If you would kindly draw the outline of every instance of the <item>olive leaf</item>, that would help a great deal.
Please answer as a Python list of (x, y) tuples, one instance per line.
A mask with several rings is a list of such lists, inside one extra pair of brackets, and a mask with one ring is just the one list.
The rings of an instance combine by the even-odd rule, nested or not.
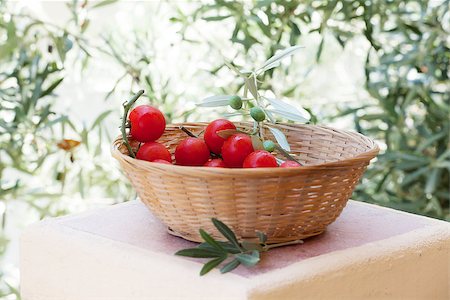
[(227, 258), (226, 256), (222, 256), (209, 261), (203, 266), (200, 272), (200, 276), (202, 276), (206, 274), (214, 268), (221, 264)]
[(218, 136), (222, 137), (222, 138), (226, 139), (231, 136), (238, 133), (243, 133), (245, 134), (246, 132), (234, 129), (224, 129), (226, 130), (221, 130), (216, 132)]
[(306, 119), (300, 115), (295, 113), (282, 110), (274, 109), (270, 109), (272, 110), (265, 110), (272, 113), (273, 114), (280, 116), (289, 120), (297, 122), (304, 123), (308, 122), (308, 119)]
[(309, 112), (302, 108), (303, 107), (298, 108), (281, 100), (272, 98), (264, 97), (264, 99), (268, 101), (274, 109), (270, 110), (267, 110), (275, 114), (277, 114), (290, 120), (304, 123), (310, 120), (311, 116)]
[(283, 59), (292, 55), (297, 51), (305, 47), (299, 46), (295, 46), (289, 47), (279, 52), (270, 58), (264, 63), (262, 67), (259, 68), (257, 72), (260, 73), (264, 72), (277, 66), (281, 61)]
[[(265, 243), (256, 243), (244, 241), (243, 243), (240, 243), (237, 238), (235, 233), (225, 224), (216, 218), (211, 218), (212, 222), (219, 232), (228, 240), (225, 242), (215, 240), (212, 236), (202, 229), (199, 230), (200, 235), (205, 242), (200, 244), (194, 248), (190, 248), (177, 251), (175, 255), (197, 258), (213, 258), (205, 263), (200, 272), (201, 277), (206, 274), (216, 267), (230, 258), (230, 259), (220, 270), (221, 273), (226, 273), (232, 271), (241, 264), (245, 266), (255, 266), (260, 260), (260, 252), (266, 251), (273, 247), (272, 245), (267, 245)], [(257, 234), (259, 241), (263, 241), (262, 235), (265, 236), (264, 234), (258, 232)]]
[(236, 237), (236, 236), (232, 230), (222, 222), (219, 220), (215, 218), (212, 218), (212, 221), (214, 225), (219, 231), (225, 237), (238, 249), (240, 249), (239, 243)]
[(238, 261), (246, 266), (253, 266), (257, 264), (260, 260), (259, 251), (257, 250), (253, 250), (250, 255), (246, 253), (238, 254), (237, 253), (236, 258)]
[(248, 89), (256, 101), (259, 97), (259, 95), (257, 89), (257, 85), (256, 78), (255, 76), (251, 76), (245, 79), (245, 84)]
[(288, 142), (286, 137), (283, 132), (282, 133), (279, 129), (272, 127), (268, 127), (271, 132), (274, 136), (279, 146), (286, 151), (290, 152), (290, 146)]
[(225, 249), (214, 239), (205, 231), (202, 229), (199, 230), (201, 236), (206, 242), (207, 243), (219, 251), (225, 251)]
[(242, 77), (246, 77), (246, 75), (240, 72), (239, 69), (238, 69), (232, 64), (225, 61), (224, 60), (224, 64), (231, 70), (234, 71), (237, 75)]
[(204, 99), (203, 99), (201, 103), (197, 104), (197, 106), (202, 107), (213, 107), (228, 106), (229, 104), (229, 100), (231, 99), (232, 95), (214, 95), (216, 96), (211, 96)]
[(231, 271), (238, 267), (240, 264), (239, 260), (235, 259), (233, 259), (233, 260), (229, 262), (220, 269), (221, 274), (222, 273), (226, 273)]
[(210, 249), (198, 248), (190, 248), (188, 249), (184, 249), (179, 251), (175, 253), (176, 255), (183, 256), (199, 258), (214, 258), (222, 256), (222, 252)]
[(263, 142), (262, 141), (260, 137), (256, 135), (251, 135), (252, 147), (253, 145), (254, 150), (264, 150)]

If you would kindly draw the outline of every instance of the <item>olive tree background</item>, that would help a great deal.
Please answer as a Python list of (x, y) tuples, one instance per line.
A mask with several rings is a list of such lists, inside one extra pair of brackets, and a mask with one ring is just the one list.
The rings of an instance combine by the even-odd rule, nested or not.
[(139, 103), (151, 103), (165, 112), (169, 122), (211, 120), (232, 110), (197, 109), (194, 105), (204, 97), (219, 93), (234, 94), (243, 87), (223, 63), (230, 60), (244, 68), (253, 68), (278, 51), (290, 45), (304, 45), (304, 49), (277, 69), (266, 73), (260, 89), (274, 92), (275, 96), (303, 106), (313, 114), (312, 122), (360, 132), (376, 139), (382, 150), (353, 195), (353, 199), (379, 204), (442, 219), (449, 220), (449, 181), (450, 159), (449, 139), (450, 89), (449, 77), (450, 9), (449, 1), (325, 1), (226, 1), (178, 2), (74, 1), (64, 3), (31, 1), (0, 2), (0, 215), (2, 230), (0, 236), (0, 298), (19, 299), (17, 261), (18, 237), (22, 228), (38, 220), (132, 199), (136, 196), (108, 153), (110, 142), (118, 133), (121, 104), (134, 91), (145, 88), (147, 97)]

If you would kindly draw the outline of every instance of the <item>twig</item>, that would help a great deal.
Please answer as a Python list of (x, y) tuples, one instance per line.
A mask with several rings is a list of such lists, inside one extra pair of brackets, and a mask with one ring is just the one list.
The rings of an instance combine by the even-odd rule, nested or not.
[(198, 136), (197, 136), (193, 133), (183, 126), (179, 126), (179, 130), (180, 129), (185, 132), (188, 136), (196, 138), (198, 138)]
[(131, 157), (135, 158), (135, 155), (129, 143), (128, 137), (126, 131), (127, 126), (127, 121), (128, 113), (133, 106), (134, 104), (141, 95), (144, 94), (144, 90), (141, 90), (135, 94), (129, 101), (123, 104), (124, 109), (124, 113), (123, 115), (121, 128), (122, 138), (123, 142), (127, 148)]
[(301, 165), (302, 165), (299, 161), (292, 156), (280, 146), (277, 144), (275, 144), (275, 148), (284, 156), (290, 160), (294, 161)]
[(300, 244), (302, 244), (305, 242), (302, 240), (294, 240), (296, 241), (292, 241), (281, 243), (271, 244), (263, 246), (263, 250), (265, 251), (269, 251), (271, 249), (284, 246)]

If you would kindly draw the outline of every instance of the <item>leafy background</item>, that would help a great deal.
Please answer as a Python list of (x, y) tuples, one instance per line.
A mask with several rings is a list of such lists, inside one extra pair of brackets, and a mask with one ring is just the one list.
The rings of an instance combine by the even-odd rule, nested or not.
[(450, 221), (449, 173), (450, 167), (449, 128), (450, 101), (449, 62), (450, 1), (324, 1), (246, 1), (163, 2), (75, 1), (65, 2), (0, 2), (0, 217), (2, 229), (0, 236), (0, 298), (19, 299), (17, 258), (19, 232), (29, 224), (45, 217), (57, 216), (132, 199), (136, 196), (109, 156), (109, 143), (118, 133), (121, 103), (131, 92), (144, 88), (149, 96), (140, 102), (159, 106), (171, 121), (212, 120), (227, 110), (195, 109), (195, 104), (208, 95), (237, 93), (243, 86), (222, 63), (227, 59), (248, 69), (259, 65), (278, 50), (293, 45), (304, 45), (305, 49), (278, 68), (265, 73), (264, 83), (260, 87), (293, 104), (301, 105), (313, 115), (312, 122), (358, 131), (376, 139), (383, 150), (377, 160), (369, 169), (352, 198)]

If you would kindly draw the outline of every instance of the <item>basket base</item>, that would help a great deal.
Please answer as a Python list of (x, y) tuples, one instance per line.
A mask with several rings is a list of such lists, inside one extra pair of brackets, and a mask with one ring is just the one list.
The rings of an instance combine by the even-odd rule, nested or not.
[[(273, 245), (272, 249), (273, 248), (277, 247), (277, 245), (282, 246), (286, 245), (299, 244), (304, 242), (301, 240), (311, 237), (319, 235), (325, 232), (327, 230), (324, 230), (319, 232), (315, 232), (311, 234), (302, 236), (300, 238), (296, 237), (292, 237), (291, 239), (287, 238), (283, 238), (282, 240), (272, 239), (269, 238), (266, 244), (269, 245)], [(188, 234), (178, 232), (174, 230), (169, 227), (167, 227), (167, 232), (172, 235), (178, 237), (179, 237), (192, 242), (200, 243), (205, 242), (196, 236)], [(237, 238), (240, 240), (244, 240), (248, 242), (258, 242), (257, 238), (242, 239)]]

